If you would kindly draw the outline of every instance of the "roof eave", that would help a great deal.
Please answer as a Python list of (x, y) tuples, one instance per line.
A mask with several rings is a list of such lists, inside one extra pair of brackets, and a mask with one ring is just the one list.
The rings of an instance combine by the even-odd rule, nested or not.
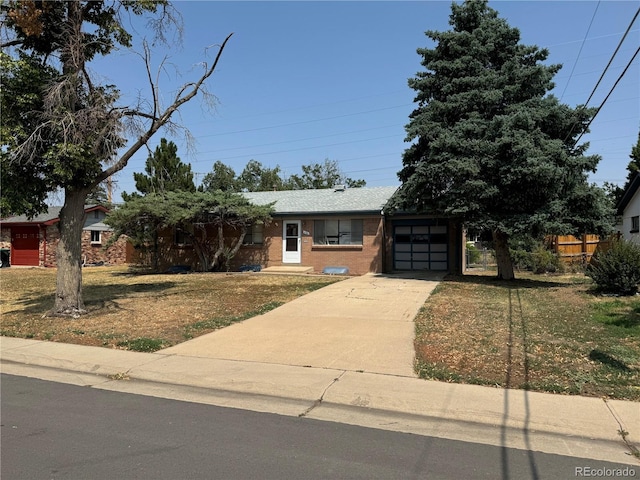
[(637, 191), (640, 187), (640, 172), (632, 181), (629, 186), (624, 193), (622, 197), (616, 206), (616, 210), (618, 215), (622, 215), (625, 209)]

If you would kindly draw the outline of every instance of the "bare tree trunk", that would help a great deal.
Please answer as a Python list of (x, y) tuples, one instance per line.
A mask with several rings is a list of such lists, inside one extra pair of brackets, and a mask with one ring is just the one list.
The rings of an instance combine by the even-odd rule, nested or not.
[(60, 236), (56, 251), (57, 273), (55, 303), (50, 315), (77, 317), (86, 312), (82, 295), (82, 231), (84, 226), (85, 216), (84, 203), (88, 194), (88, 190), (65, 190), (65, 202), (60, 214), (60, 220), (58, 224)]
[(210, 269), (214, 269), (218, 267), (220, 257), (224, 251), (224, 244), (223, 225), (221, 224), (217, 226), (218, 234), (218, 247), (214, 254), (210, 264)]
[(513, 264), (509, 251), (508, 240), (509, 236), (505, 233), (499, 230), (493, 230), (493, 236), (498, 272), (498, 278), (505, 280), (512, 280), (515, 278)]

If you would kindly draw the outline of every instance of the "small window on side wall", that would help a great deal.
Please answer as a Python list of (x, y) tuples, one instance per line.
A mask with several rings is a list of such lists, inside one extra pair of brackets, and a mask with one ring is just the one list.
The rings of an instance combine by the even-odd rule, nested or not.
[(184, 230), (176, 228), (174, 231), (174, 244), (181, 246), (188, 245), (192, 245), (192, 243), (191, 239), (186, 233)]
[(101, 231), (96, 230), (92, 230), (90, 231), (91, 237), (91, 244), (101, 244)]
[(243, 245), (263, 245), (263, 230), (264, 224), (255, 224), (248, 228), (243, 241)]
[(632, 217), (631, 218), (631, 229), (630, 233), (636, 233), (640, 231), (640, 216), (634, 216)]

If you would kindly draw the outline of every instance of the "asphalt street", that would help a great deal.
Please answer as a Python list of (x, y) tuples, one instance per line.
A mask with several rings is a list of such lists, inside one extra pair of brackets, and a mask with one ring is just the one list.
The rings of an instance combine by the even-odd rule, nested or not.
[(1, 476), (3, 480), (54, 479), (338, 479), (453, 479), (470, 478), (513, 479), (580, 478), (585, 472), (606, 474), (598, 478), (620, 478), (623, 469), (632, 470), (635, 478), (640, 478), (640, 468), (592, 460), (361, 427), (329, 422), (107, 391), (9, 375), (1, 375)]

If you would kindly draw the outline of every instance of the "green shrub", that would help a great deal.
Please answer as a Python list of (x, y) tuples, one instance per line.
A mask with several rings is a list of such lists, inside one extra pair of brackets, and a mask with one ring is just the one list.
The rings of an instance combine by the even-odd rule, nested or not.
[(472, 243), (468, 242), (466, 248), (467, 248), (468, 256), (468, 263), (471, 264), (476, 264), (480, 263), (481, 259), (481, 253), (479, 249)]
[(510, 254), (513, 262), (514, 268), (519, 271), (528, 270), (532, 270), (532, 253), (522, 249), (518, 249), (516, 250), (510, 250)]
[(510, 252), (514, 267), (518, 270), (527, 270), (532, 271), (537, 274), (550, 273), (559, 273), (564, 271), (564, 266), (559, 256), (546, 248), (541, 244), (536, 245), (531, 251), (521, 248), (515, 249), (511, 249)]
[(591, 263), (587, 268), (585, 274), (593, 279), (598, 289), (602, 292), (623, 295), (634, 295), (638, 290), (638, 283), (640, 283), (640, 246), (624, 240), (613, 240), (609, 249), (603, 252), (597, 252), (592, 259)]
[(540, 244), (531, 253), (531, 263), (533, 272), (537, 274), (547, 273), (559, 273), (564, 270), (563, 265), (558, 255), (550, 251)]

